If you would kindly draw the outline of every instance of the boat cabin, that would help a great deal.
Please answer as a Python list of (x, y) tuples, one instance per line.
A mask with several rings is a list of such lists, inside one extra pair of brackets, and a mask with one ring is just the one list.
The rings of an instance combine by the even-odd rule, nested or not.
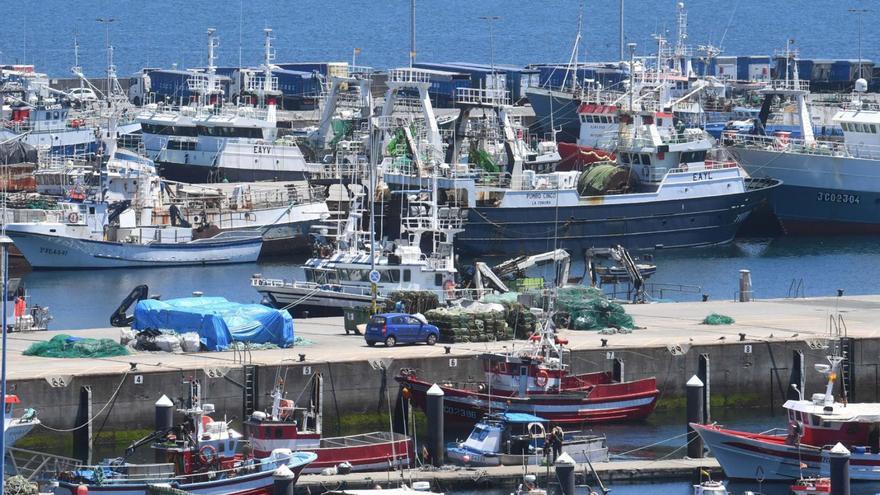
[(545, 424), (549, 423), (546, 419), (526, 413), (505, 413), (490, 414), (476, 424), (466, 440), (458, 445), (459, 449), (481, 454), (533, 455), (539, 451), (543, 446), (546, 434)]

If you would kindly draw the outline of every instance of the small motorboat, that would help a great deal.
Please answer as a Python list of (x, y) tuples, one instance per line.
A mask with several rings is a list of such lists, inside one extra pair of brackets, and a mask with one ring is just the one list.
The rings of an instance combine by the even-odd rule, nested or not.
[(700, 484), (694, 485), (694, 495), (728, 495), (728, 491), (722, 482), (709, 479), (710, 480), (702, 481)]
[[(549, 450), (545, 450), (549, 421), (540, 417), (524, 413), (498, 413), (488, 415), (475, 425), (469, 436), (464, 442), (450, 443), (446, 449), (447, 458), (454, 463), (470, 466), (527, 465), (540, 465), (542, 461), (549, 459)], [(578, 463), (608, 460), (608, 451), (605, 436), (581, 433), (563, 432), (561, 451), (568, 454)]]
[(796, 495), (827, 495), (831, 493), (831, 482), (829, 477), (808, 477), (806, 478), (802, 478), (795, 482), (791, 487), (792, 492)]
[(19, 417), (14, 417), (14, 405), (22, 403), (17, 395), (9, 394), (5, 396), (5, 408), (6, 412), (5, 416), (4, 433), (5, 443), (6, 447), (12, 447), (20, 439), (32, 430), (35, 426), (40, 424), (35, 411), (29, 408)]

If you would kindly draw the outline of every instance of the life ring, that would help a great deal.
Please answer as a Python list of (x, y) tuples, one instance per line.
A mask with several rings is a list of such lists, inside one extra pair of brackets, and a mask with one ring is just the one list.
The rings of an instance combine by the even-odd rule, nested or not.
[(70, 212), (67, 217), (68, 223), (69, 223), (73, 224), (78, 222), (79, 218), (78, 213), (74, 212)]
[(214, 461), (217, 457), (217, 449), (212, 445), (208, 444), (203, 446), (199, 449), (199, 457), (200, 461), (204, 464), (208, 464)]
[(455, 294), (455, 284), (453, 280), (449, 279), (444, 284), (444, 290), (447, 298), (453, 298)]
[(78, 128), (84, 124), (85, 123), (84, 120), (80, 119), (73, 119), (71, 122), (71, 127), (74, 128)]
[(546, 370), (543, 369), (538, 371), (535, 378), (535, 382), (537, 386), (542, 388), (547, 385), (549, 379), (549, 375)]

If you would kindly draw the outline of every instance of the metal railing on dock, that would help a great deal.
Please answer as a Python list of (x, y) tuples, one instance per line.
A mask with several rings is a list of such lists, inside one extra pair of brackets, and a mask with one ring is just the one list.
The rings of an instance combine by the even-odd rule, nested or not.
[(15, 447), (9, 447), (7, 450), (7, 457), (12, 467), (14, 473), (24, 477), (29, 481), (47, 480), (53, 478), (59, 473), (71, 470), (78, 467), (82, 464), (80, 460), (62, 456)]

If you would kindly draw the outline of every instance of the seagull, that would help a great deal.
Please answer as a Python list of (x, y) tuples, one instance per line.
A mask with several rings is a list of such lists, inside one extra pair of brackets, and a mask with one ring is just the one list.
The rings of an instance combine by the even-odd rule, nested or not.
[(717, 339), (718, 340), (724, 340), (727, 338), (724, 336), (722, 336)]
[(774, 338), (773, 334), (772, 333), (767, 337), (770, 338)]
[(693, 338), (691, 336), (689, 339), (690, 342), (693, 342)]
[(790, 337), (794, 338), (798, 337), (799, 333), (795, 333)]

